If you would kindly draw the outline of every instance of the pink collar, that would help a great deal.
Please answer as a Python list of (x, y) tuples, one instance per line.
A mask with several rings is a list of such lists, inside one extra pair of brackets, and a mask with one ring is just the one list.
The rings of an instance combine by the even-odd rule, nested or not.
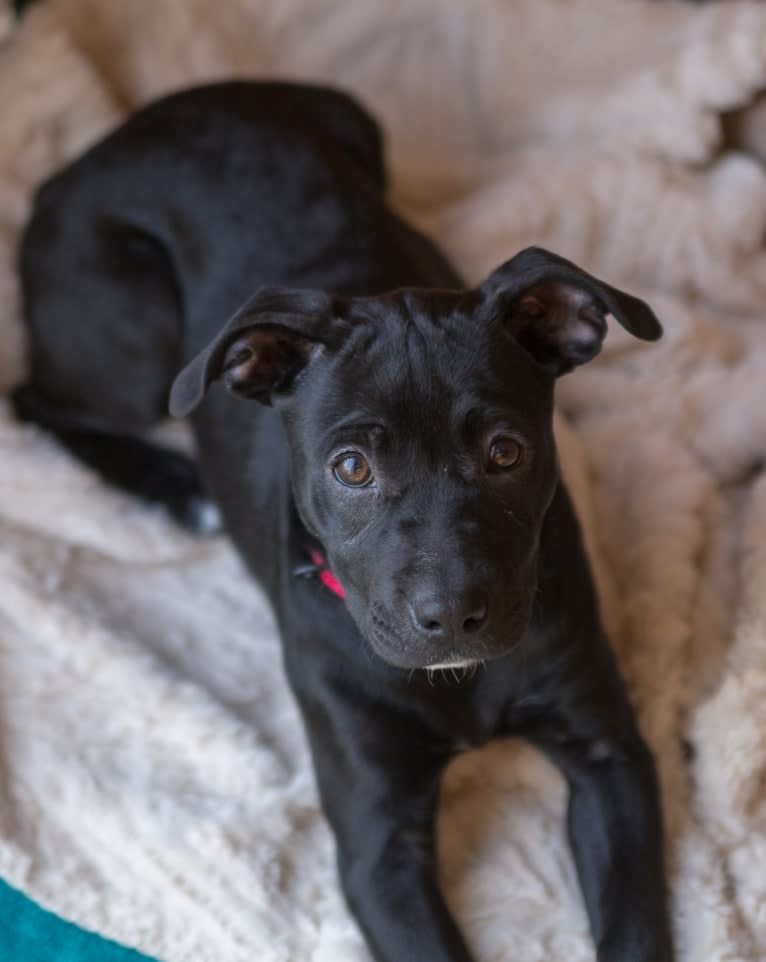
[(334, 574), (325, 566), (325, 559), (321, 552), (313, 549), (310, 554), (312, 563), (317, 569), (316, 573), (323, 584), (337, 596), (341, 599), (345, 599), (345, 590)]

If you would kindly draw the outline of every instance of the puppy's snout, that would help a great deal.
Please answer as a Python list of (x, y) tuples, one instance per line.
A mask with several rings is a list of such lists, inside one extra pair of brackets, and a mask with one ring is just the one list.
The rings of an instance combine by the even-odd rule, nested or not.
[(410, 601), (411, 616), (418, 631), (434, 639), (449, 639), (456, 640), (475, 633), (483, 627), (488, 618), (488, 599), (486, 594), (481, 588), (473, 587), (465, 590), (461, 593), (453, 593), (442, 595), (432, 592), (422, 592), (414, 596)]

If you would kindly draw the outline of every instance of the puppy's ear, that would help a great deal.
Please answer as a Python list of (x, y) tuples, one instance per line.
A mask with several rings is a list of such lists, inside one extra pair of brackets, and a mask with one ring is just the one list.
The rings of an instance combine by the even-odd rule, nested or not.
[(170, 394), (169, 407), (171, 415), (179, 417), (189, 414), (200, 402), (212, 382), (221, 379), (232, 392), (270, 404), (274, 395), (288, 392), (294, 380), (316, 352), (337, 342), (345, 326), (339, 319), (340, 304), (324, 292), (312, 290), (294, 290), (262, 288), (241, 307), (212, 342), (184, 368), (174, 381)]
[(539, 248), (528, 248), (495, 270), (478, 289), (486, 310), (501, 321), (512, 336), (540, 365), (555, 375), (562, 375), (599, 354), (606, 332), (606, 315), (611, 314), (625, 329), (638, 338), (653, 341), (661, 336), (662, 328), (651, 308), (641, 300), (614, 288), (588, 274), (569, 261)]

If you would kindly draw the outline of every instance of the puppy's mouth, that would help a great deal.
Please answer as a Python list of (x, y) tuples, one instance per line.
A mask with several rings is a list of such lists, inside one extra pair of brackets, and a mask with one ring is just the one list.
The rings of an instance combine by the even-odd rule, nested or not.
[(513, 649), (526, 628), (527, 618), (522, 616), (521, 610), (513, 612), (504, 622), (502, 636), (492, 631), (475, 637), (462, 648), (445, 649), (443, 642), (435, 641), (429, 643), (413, 634), (400, 632), (393, 624), (383, 617), (380, 609), (375, 606), (369, 612), (366, 628), (363, 632), (375, 654), (384, 661), (394, 667), (410, 670), (423, 670), (431, 674), (438, 672), (451, 673), (453, 677), (466, 677), (475, 673), (478, 668), (487, 662), (506, 655)]
[(459, 683), (473, 679), (480, 668), (486, 667), (486, 660), (470, 660), (465, 659), (426, 666), (423, 671), (427, 677), (429, 683), (433, 686), (438, 678), (448, 682), (453, 681)]
[(483, 659), (457, 659), (455, 660), (450, 660), (439, 663), (430, 664), (425, 666), (425, 669), (429, 671), (446, 670), (452, 670), (459, 671), (471, 669), (483, 663)]

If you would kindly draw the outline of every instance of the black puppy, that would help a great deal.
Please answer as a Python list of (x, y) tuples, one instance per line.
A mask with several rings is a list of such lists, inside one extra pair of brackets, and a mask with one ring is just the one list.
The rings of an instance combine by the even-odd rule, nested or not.
[(602, 626), (577, 523), (558, 471), (551, 421), (555, 378), (599, 353), (609, 313), (638, 338), (656, 339), (662, 330), (649, 307), (546, 251), (528, 249), (501, 266), (480, 287), (468, 291), (438, 251), (386, 207), (380, 137), (374, 122), (350, 99), (334, 91), (283, 84), (231, 83), (180, 93), (145, 109), (40, 189), (21, 252), (21, 268), (30, 341), (31, 379), (17, 396), (19, 414), (45, 425), (107, 478), (167, 506), (186, 521), (197, 515), (202, 495), (192, 464), (141, 439), (140, 434), (164, 416), (169, 390), (172, 414), (193, 416), (202, 474), (244, 559), (271, 596), (283, 640), (286, 670), (304, 716), (325, 811), (335, 832), (340, 876), (349, 903), (379, 962), (464, 962), (470, 955), (437, 887), (433, 826), (440, 774), (459, 748), (511, 733), (527, 737), (560, 766), (570, 786), (569, 832), (600, 962), (669, 962), (672, 956), (666, 907), (661, 819), (653, 760), (639, 733)]

